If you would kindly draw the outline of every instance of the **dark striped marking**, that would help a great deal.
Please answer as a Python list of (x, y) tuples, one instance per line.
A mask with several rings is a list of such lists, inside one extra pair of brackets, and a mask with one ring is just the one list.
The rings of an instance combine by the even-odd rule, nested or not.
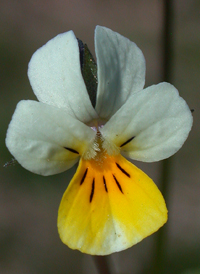
[(130, 178), (130, 174), (123, 169), (118, 163), (116, 163), (117, 167), (128, 177)]
[(78, 154), (79, 154), (79, 152), (71, 148), (65, 147), (63, 147), (73, 153)]
[(113, 173), (113, 177), (120, 191), (123, 193), (123, 191), (120, 184), (114, 175)]
[(90, 196), (90, 203), (91, 203), (93, 198), (95, 186), (95, 180), (93, 177), (92, 188)]
[(105, 177), (103, 176), (104, 187), (105, 187), (106, 192), (108, 192), (107, 186), (106, 183)]
[(134, 135), (133, 137), (132, 137), (125, 142), (121, 145), (119, 146), (121, 147), (125, 146), (127, 144), (132, 141), (135, 137)]
[(85, 172), (81, 180), (80, 185), (82, 185), (86, 177), (88, 170), (88, 168), (86, 168)]

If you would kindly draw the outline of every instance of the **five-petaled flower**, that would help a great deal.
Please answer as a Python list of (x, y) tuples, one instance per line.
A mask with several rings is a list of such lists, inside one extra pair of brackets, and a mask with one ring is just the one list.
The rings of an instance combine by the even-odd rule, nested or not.
[(19, 102), (7, 131), (6, 144), (9, 150), (23, 167), (35, 173), (43, 175), (50, 175), (62, 172), (70, 168), (79, 161), (79, 166), (62, 199), (58, 215), (58, 228), (61, 240), (71, 248), (90, 254), (105, 255), (128, 248), (159, 229), (167, 221), (167, 209), (161, 193), (149, 177), (122, 156), (145, 162), (152, 162), (161, 160), (171, 156), (180, 149), (187, 137), (192, 125), (192, 116), (189, 108), (186, 103), (179, 95), (175, 87), (168, 83), (162, 83), (143, 89), (145, 81), (145, 60), (141, 51), (135, 44), (126, 38), (104, 27), (97, 26), (95, 32), (95, 48), (97, 60), (97, 72), (98, 84), (95, 109), (92, 105), (81, 72), (79, 50), (77, 39), (72, 31), (61, 34), (52, 39), (45, 45), (35, 52), (29, 64), (28, 74), (32, 88), (39, 102), (28, 100)]

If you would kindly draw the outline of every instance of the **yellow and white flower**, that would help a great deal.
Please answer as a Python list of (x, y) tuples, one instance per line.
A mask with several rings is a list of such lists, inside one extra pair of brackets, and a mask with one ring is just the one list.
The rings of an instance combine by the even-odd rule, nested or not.
[(70, 168), (79, 161), (79, 166), (62, 199), (58, 215), (58, 228), (61, 240), (71, 248), (90, 254), (105, 255), (128, 248), (159, 229), (167, 221), (167, 211), (164, 199), (156, 186), (148, 176), (123, 157), (146, 162), (158, 161), (169, 157), (179, 150), (185, 141), (192, 126), (192, 116), (189, 108), (184, 100), (180, 97), (176, 88), (168, 83), (162, 83), (143, 89), (145, 81), (145, 60), (141, 51), (134, 43), (120, 35), (104, 27), (97, 26), (95, 32), (95, 48), (97, 60), (97, 68), (98, 84), (95, 109), (92, 105), (81, 72), (79, 50), (77, 39), (72, 31), (61, 34), (52, 39), (45, 45), (35, 52), (29, 64), (28, 75), (33, 90), (39, 101), (24, 100), (18, 103), (7, 132), (6, 145), (13, 155), (23, 167), (35, 173), (43, 175), (50, 175), (62, 172)]

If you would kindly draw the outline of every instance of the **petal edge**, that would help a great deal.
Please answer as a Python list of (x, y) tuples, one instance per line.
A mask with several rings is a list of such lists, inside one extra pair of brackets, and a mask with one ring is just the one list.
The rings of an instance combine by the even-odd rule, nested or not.
[(180, 97), (176, 88), (172, 85), (168, 83), (160, 83), (160, 84), (149, 87), (140, 92), (133, 94), (117, 113), (113, 116), (101, 130), (103, 136), (120, 147), (123, 143), (132, 138), (130, 142), (120, 148), (123, 155), (132, 159), (148, 162), (158, 161), (169, 157), (175, 153), (180, 149), (187, 138), (192, 126), (193, 119), (189, 108), (184, 99)]
[(97, 58), (98, 74), (98, 79), (97, 104), (95, 109), (101, 118), (108, 119), (117, 111), (132, 94), (143, 89), (145, 81), (145, 60), (141, 50), (137, 46), (135, 43), (108, 28), (97, 26), (95, 30), (95, 49)]
[(81, 121), (86, 123), (92, 119), (97, 117), (97, 114), (91, 104), (81, 72), (78, 42), (72, 30), (65, 33), (57, 35), (34, 53), (29, 63), (28, 70), (28, 76), (33, 90), (39, 101), (59, 108), (63, 108), (69, 112), (72, 115)]
[[(72, 117), (66, 112), (58, 108), (34, 101), (20, 101), (17, 106), (14, 114), (8, 128), (6, 139), (6, 145), (12, 154), (23, 167), (35, 173), (43, 175), (50, 175), (62, 172), (68, 169), (76, 163), (87, 148), (88, 144), (94, 137), (95, 133), (88, 127), (79, 121)], [(75, 153), (66, 148), (70, 148), (79, 152), (79, 154)]]

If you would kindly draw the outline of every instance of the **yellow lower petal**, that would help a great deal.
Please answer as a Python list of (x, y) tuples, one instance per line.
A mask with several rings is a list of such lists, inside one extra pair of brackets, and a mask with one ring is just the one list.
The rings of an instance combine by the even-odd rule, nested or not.
[(120, 155), (112, 156), (106, 156), (98, 161), (81, 159), (77, 171), (64, 194), (59, 208), (58, 217), (58, 230), (62, 241), (71, 248), (81, 250), (79, 251), (93, 255), (105, 255), (126, 249), (139, 242), (144, 238), (158, 230), (167, 220), (167, 209), (162, 195), (155, 184), (148, 176), (135, 166)]

